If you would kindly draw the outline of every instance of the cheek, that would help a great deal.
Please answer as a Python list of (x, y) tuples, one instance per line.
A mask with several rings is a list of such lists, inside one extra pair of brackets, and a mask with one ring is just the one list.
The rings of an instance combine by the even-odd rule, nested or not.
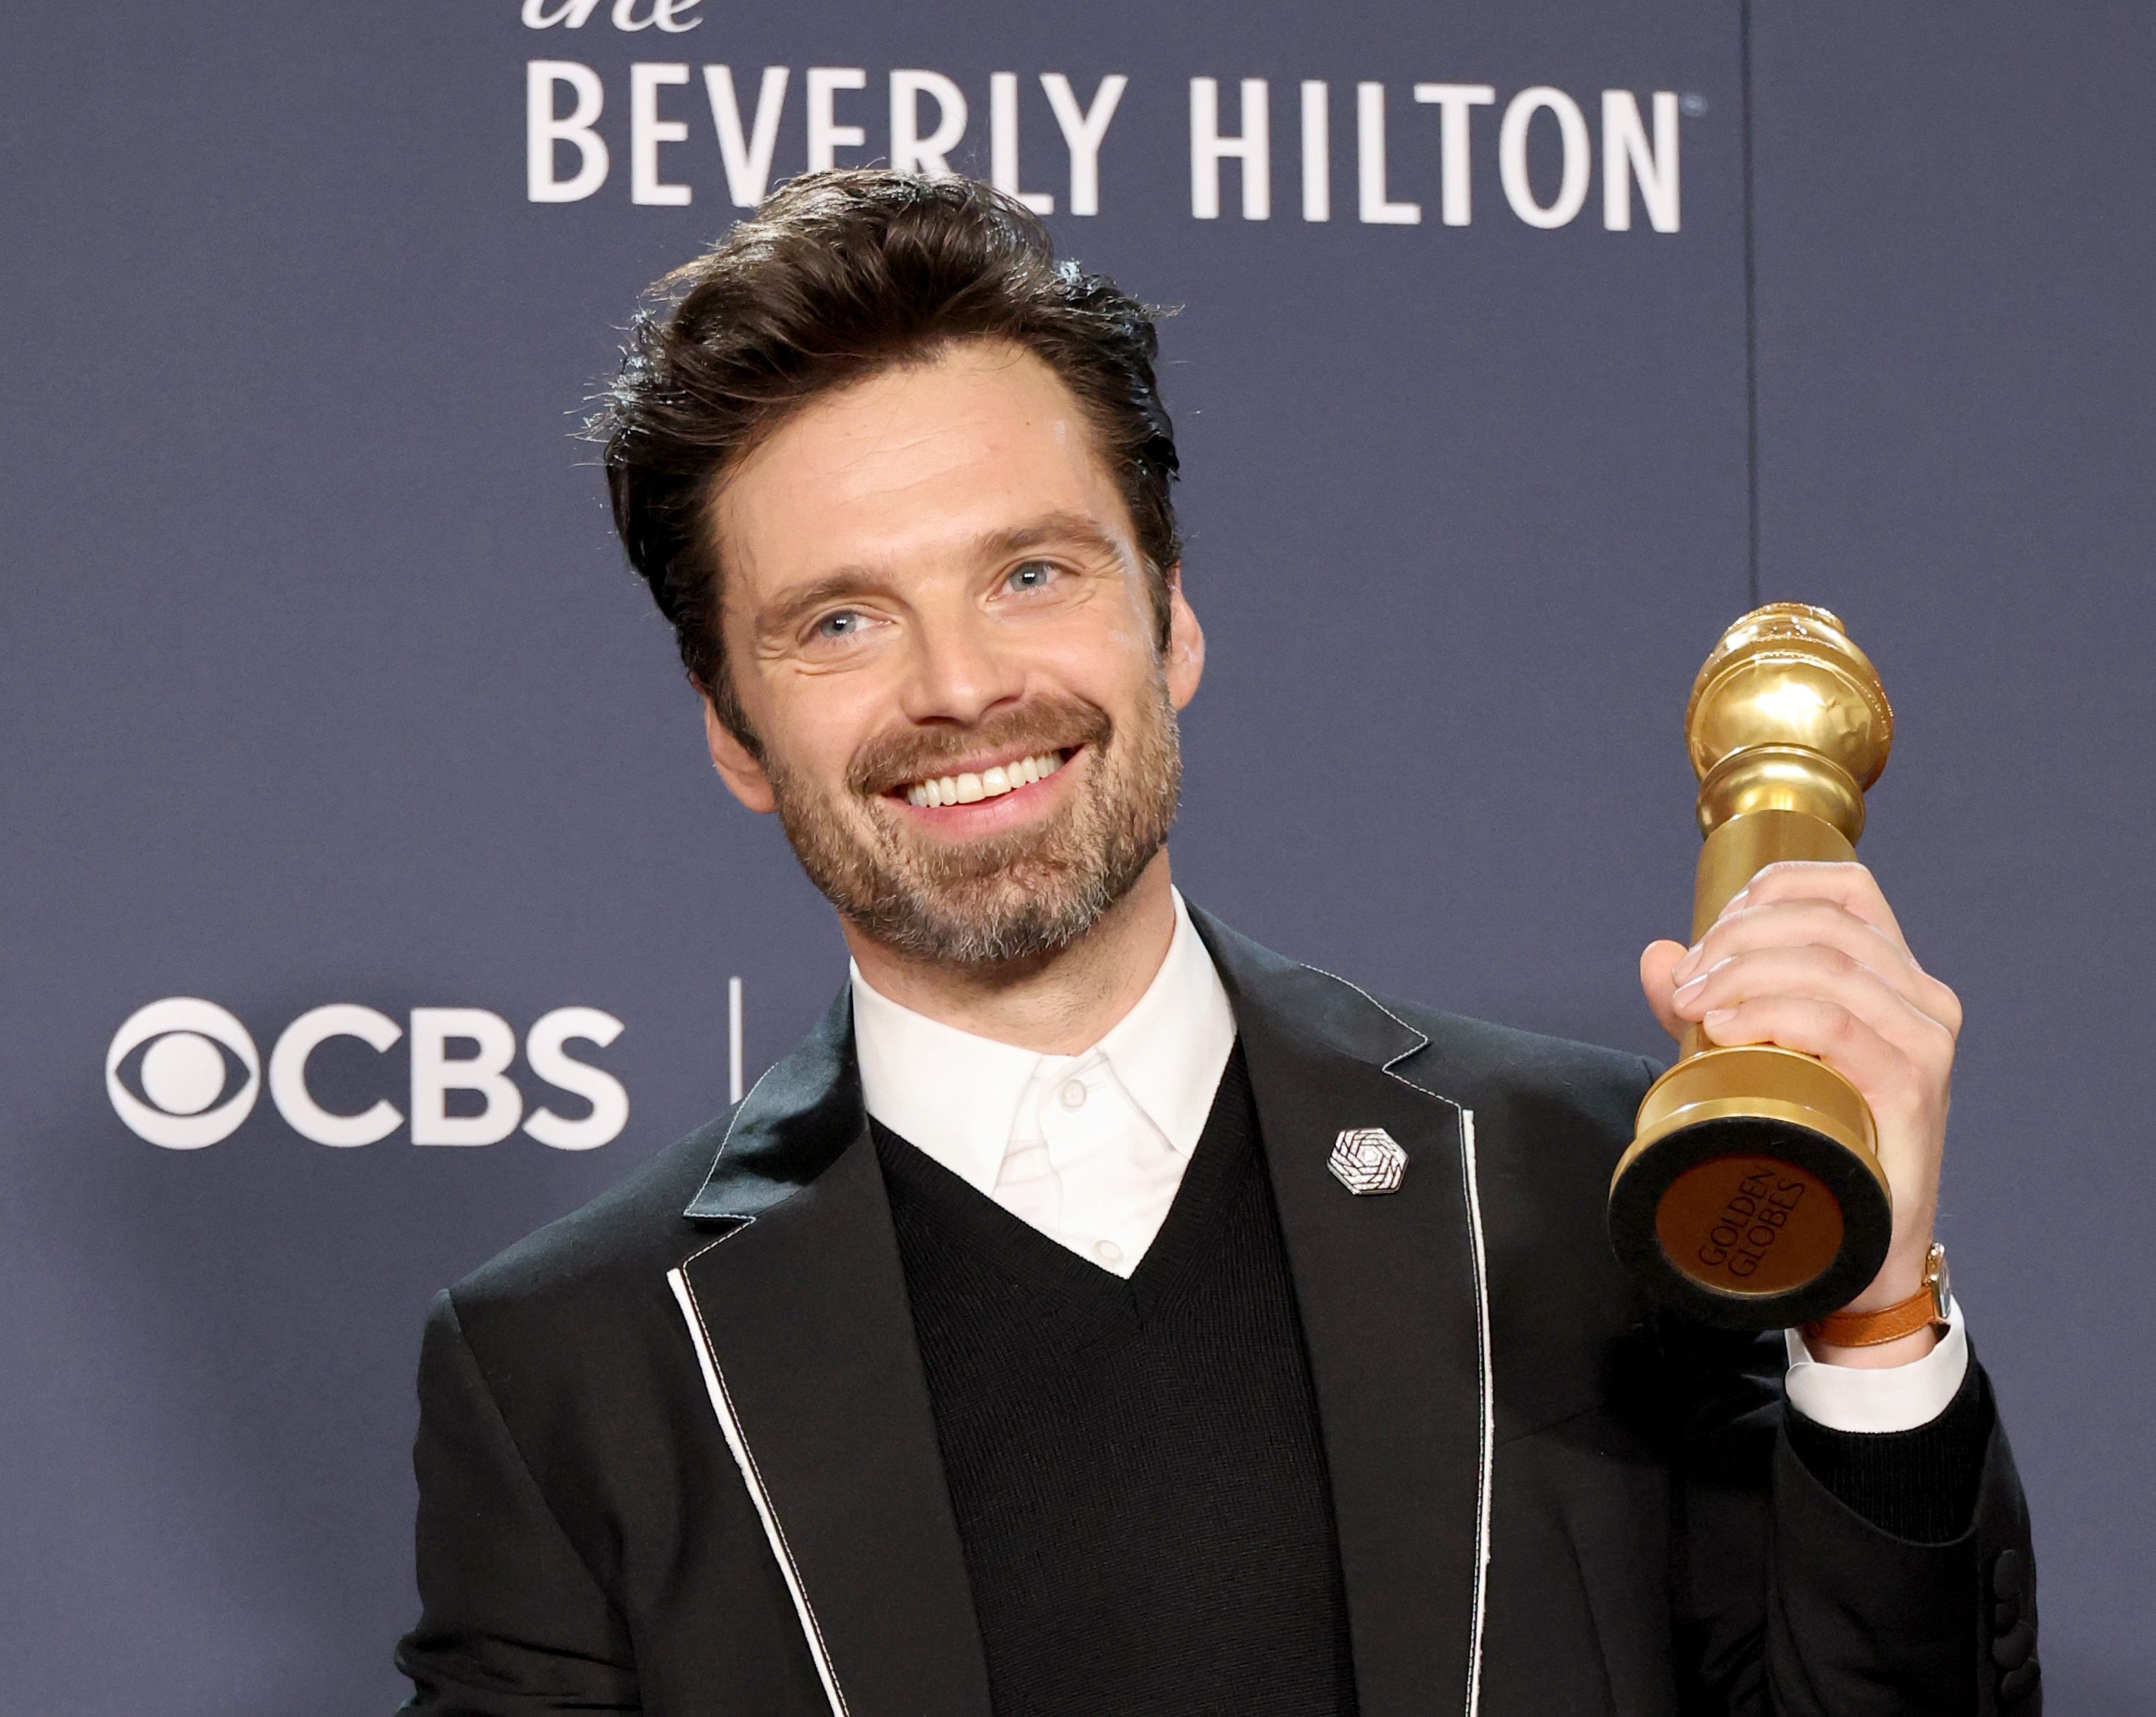
[(786, 676), (769, 689), (768, 723), (762, 734), (767, 748), (792, 774), (824, 788), (842, 792), (849, 767), (863, 745), (894, 721), (896, 703), (875, 686), (865, 683), (870, 676)]
[(1090, 604), (1051, 640), (1045, 640), (1039, 661), (1065, 690), (1111, 708), (1148, 689), (1159, 675), (1160, 665), (1150, 612), (1135, 612), (1124, 601)]

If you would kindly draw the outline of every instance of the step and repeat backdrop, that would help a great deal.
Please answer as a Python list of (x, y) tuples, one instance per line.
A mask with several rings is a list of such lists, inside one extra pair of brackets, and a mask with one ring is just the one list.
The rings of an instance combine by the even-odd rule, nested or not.
[(1045, 213), (1065, 249), (1164, 307), (1164, 381), (1183, 445), (1188, 586), (1211, 642), (1173, 854), (1187, 892), (1272, 945), (1382, 990), (1550, 1031), (1656, 1050), (1633, 972), (1641, 943), (1682, 928), (1697, 844), (1679, 715), (1706, 647), (1759, 592), (1833, 606), (1881, 666), (1902, 723), (1865, 844), (1922, 957), (1968, 1005), (1943, 1224), (2035, 1505), (2055, 1710), (2138, 1710), (2156, 1679), (2150, 1147), (2152, 522), (2156, 24), (2127, 6), (1763, 6), (1750, 28), (1753, 249), (1746, 254), (1746, 36), (1736, 0), (1422, 5), (742, 6), (728, 0), (505, 0), (303, 6), (40, 8), (10, 21), (6, 58), (8, 406), (0, 765), (0, 1642), (13, 1709), (192, 1717), (383, 1712), (402, 1697), (388, 1650), (410, 1619), (412, 1369), (430, 1294), (721, 1108), (808, 1026), (844, 977), (841, 943), (776, 832), (723, 796), (664, 627), (619, 557), (583, 419), (640, 290), (805, 167), (880, 161), (993, 178)]

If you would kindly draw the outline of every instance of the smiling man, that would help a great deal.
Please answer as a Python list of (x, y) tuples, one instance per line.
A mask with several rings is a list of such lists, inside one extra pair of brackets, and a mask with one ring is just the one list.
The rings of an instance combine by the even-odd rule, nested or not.
[[(1067, 262), (1016, 203), (968, 182), (846, 172), (798, 179), (672, 281), (669, 308), (640, 320), (602, 427), (621, 537), (676, 633), (726, 788), (778, 822), (836, 915), (852, 970), (824, 1022), (732, 1111), (440, 1297), (420, 1364), (419, 1622), (398, 1650), (421, 1713), (1089, 1716), (1994, 1713), (2036, 1709), (2032, 1560), (2013, 1463), (1957, 1308), (1876, 1344), (1835, 1349), (1692, 1329), (1639, 1299), (1602, 1236), (1603, 1195), (1651, 1064), (1395, 1003), (1261, 948), (1181, 899), (1165, 847), (1179, 796), (1177, 716), (1199, 689), (1204, 639), (1183, 589), (1170, 487), (1177, 461), (1143, 308)], [(1821, 1054), (1871, 1102), (1897, 1200), (1893, 1250), (1855, 1314), (1909, 1303), (1929, 1249), (1958, 1006), (1911, 956), (1877, 888), (1859, 866), (1767, 871), (1695, 950), (1652, 944), (1641, 975), (1665, 1026)]]

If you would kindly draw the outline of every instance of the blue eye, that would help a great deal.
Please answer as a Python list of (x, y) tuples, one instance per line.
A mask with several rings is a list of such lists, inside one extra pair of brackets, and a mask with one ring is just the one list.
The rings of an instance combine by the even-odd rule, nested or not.
[(814, 630), (816, 636), (825, 639), (840, 639), (851, 635), (859, 630), (862, 617), (852, 611), (839, 611), (823, 617), (817, 622)]
[(1014, 590), (1035, 590), (1042, 589), (1055, 577), (1058, 569), (1051, 563), (1042, 561), (1024, 563), (1014, 569), (1007, 577), (1006, 583)]

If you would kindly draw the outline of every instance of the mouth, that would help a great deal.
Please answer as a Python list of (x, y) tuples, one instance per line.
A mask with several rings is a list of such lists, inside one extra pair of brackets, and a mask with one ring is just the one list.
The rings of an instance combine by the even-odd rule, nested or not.
[(932, 809), (969, 805), (1004, 798), (1039, 784), (1058, 773), (1081, 748), (1074, 747), (1008, 758), (978, 767), (918, 779), (889, 789), (888, 794), (918, 809)]

